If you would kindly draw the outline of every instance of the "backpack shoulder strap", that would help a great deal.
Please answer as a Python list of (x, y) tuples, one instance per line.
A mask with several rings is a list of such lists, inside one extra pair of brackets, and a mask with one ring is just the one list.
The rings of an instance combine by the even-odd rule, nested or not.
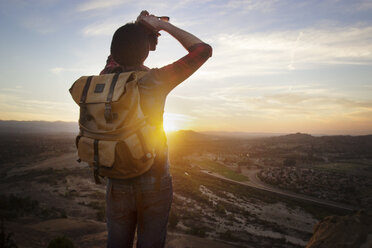
[(88, 77), (83, 90), (80, 100), (81, 101), (79, 102), (84, 104), (86, 100), (88, 91), (92, 80), (93, 76), (90, 76)]
[(114, 117), (112, 113), (112, 108), (111, 103), (113, 96), (114, 89), (119, 77), (120, 73), (116, 73), (113, 77), (112, 81), (111, 82), (105, 105), (104, 115), (106, 122), (111, 123)]

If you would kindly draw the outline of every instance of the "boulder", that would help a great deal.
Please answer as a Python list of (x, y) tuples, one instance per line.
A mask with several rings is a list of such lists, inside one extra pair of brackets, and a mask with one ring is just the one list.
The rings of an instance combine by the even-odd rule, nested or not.
[(305, 248), (372, 248), (372, 215), (363, 211), (359, 211), (353, 214), (344, 216), (329, 216), (325, 218), (317, 224), (315, 226), (313, 235), (308, 244)]

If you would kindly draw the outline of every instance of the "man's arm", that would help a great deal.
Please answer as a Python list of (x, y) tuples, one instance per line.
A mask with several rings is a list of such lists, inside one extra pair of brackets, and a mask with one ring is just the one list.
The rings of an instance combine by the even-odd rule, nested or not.
[(147, 11), (146, 13), (142, 12), (140, 16), (138, 17), (137, 22), (139, 22), (143, 24), (149, 28), (157, 32), (158, 31), (162, 30), (167, 32), (180, 42), (184, 47), (186, 49), (187, 49), (196, 44), (203, 43), (201, 40), (192, 34), (179, 28), (168, 22), (163, 21), (152, 15), (148, 15)]
[(162, 21), (155, 17), (147, 14), (149, 14), (143, 11), (137, 20), (149, 28), (153, 29), (155, 31), (163, 30), (167, 32), (180, 42), (183, 47), (190, 53), (172, 64), (163, 67), (159, 69), (154, 69), (153, 72), (155, 78), (165, 83), (165, 89), (167, 93), (195, 72), (212, 54), (212, 48), (208, 45), (192, 34), (177, 27), (167, 22)]

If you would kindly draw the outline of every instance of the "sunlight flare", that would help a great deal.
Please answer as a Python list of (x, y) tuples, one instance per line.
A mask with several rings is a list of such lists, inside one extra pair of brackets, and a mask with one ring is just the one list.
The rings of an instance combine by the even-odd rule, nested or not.
[(168, 132), (177, 131), (181, 129), (187, 129), (189, 122), (190, 124), (191, 118), (192, 117), (181, 114), (173, 113), (169, 113), (165, 112), (164, 115), (163, 121), (163, 125), (165, 132)]

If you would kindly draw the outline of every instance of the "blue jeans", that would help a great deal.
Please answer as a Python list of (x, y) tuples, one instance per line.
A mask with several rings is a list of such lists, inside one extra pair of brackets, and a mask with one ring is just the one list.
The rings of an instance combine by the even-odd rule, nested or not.
[(165, 246), (165, 242), (167, 231), (167, 226), (168, 218), (173, 196), (172, 181), (171, 177), (167, 176), (162, 178), (159, 184), (151, 182), (139, 182), (135, 180), (119, 180), (109, 179), (106, 191), (106, 209), (108, 233), (108, 239), (107, 248), (128, 248), (133, 246), (134, 235), (137, 227), (137, 248), (161, 248)]

